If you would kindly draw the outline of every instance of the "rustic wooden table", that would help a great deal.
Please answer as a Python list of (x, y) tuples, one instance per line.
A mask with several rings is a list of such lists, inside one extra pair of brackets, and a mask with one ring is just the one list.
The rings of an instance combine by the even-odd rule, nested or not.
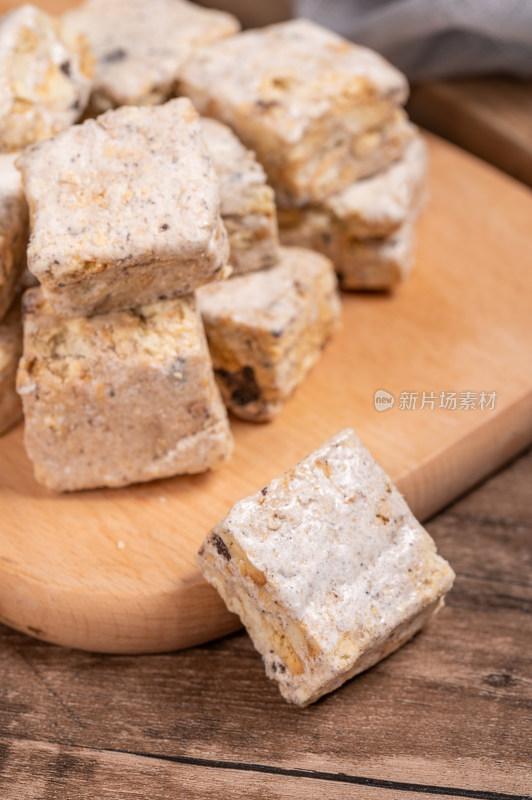
[(427, 524), (442, 554), (452, 562), (458, 578), (445, 608), (422, 633), (397, 653), (315, 705), (301, 711), (286, 704), (264, 673), (261, 661), (244, 632), (191, 650), (158, 656), (105, 656), (60, 649), (0, 626), (0, 797), (4, 800), (168, 800), (175, 798), (315, 798), (385, 800), (449, 796), (501, 800), (532, 795), (532, 625), (531, 528), (532, 450)]
[(413, 87), (408, 108), (410, 114), (417, 123), (471, 152), (532, 187), (532, 81), (520, 81), (509, 78), (488, 78), (460, 79), (427, 83)]

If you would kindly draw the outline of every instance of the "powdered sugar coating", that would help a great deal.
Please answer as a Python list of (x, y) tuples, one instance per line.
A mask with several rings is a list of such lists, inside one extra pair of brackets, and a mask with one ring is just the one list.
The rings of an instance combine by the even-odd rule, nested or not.
[(415, 239), (415, 224), (419, 210), (418, 208), (411, 209), (404, 223), (387, 236), (371, 238), (358, 238), (352, 235), (350, 225), (339, 222), (323, 209), (310, 208), (290, 213), (290, 222), (286, 224), (286, 211), (280, 210), (279, 216), (281, 241), (284, 245), (301, 246), (313, 249), (324, 254), (334, 263), (341, 288), (345, 290), (392, 290), (409, 275), (414, 263)]
[(127, 310), (86, 317), (63, 317), (55, 313), (39, 289), (29, 289), (24, 296), (24, 354), (18, 369), (17, 388), (23, 400), (25, 417), (25, 444), (39, 482), (59, 492), (106, 486), (119, 486), (179, 474), (201, 472), (218, 465), (231, 455), (232, 439), (225, 409), (215, 382), (202, 325), (192, 296), (163, 301)]
[(0, 133), (0, 150), (12, 151), (51, 136), (72, 124), (81, 116), (89, 98), (92, 74), (92, 59), (82, 38), (55, 18), (30, 5), (23, 5), (0, 19), (0, 115), (2, 122)]
[(254, 566), (265, 574), (271, 591), (280, 601), (289, 614), (300, 621), (336, 664), (335, 652), (344, 633), (357, 628), (379, 635), (395, 626), (402, 618), (415, 612), (420, 601), (420, 588), (427, 565), (432, 560), (437, 568), (446, 564), (436, 553), (433, 542), (411, 513), (405, 501), (354, 434), (346, 430), (317, 450), (286, 475), (271, 482), (265, 496), (259, 493), (236, 504), (224, 522)]
[(336, 279), (331, 262), (320, 254), (300, 248), (279, 248), (279, 263), (269, 269), (235, 277), (227, 281), (201, 287), (197, 294), (215, 369), (225, 402), (235, 415), (253, 421), (262, 421), (273, 418), (282, 408), (284, 402), (302, 381), (319, 358), (326, 343), (338, 326), (340, 310)]
[(334, 305), (335, 317), (339, 314), (338, 298), (334, 292), (336, 285), (330, 262), (319, 254), (303, 248), (285, 247), (280, 250), (280, 263), (270, 270), (261, 271), (253, 275), (235, 277), (222, 284), (211, 284), (202, 288), (199, 293), (200, 307), (208, 319), (230, 317), (234, 324), (269, 330), (281, 330), (287, 327), (301, 315), (307, 293), (318, 278), (324, 277)]
[(185, 0), (87, 0), (83, 4), (64, 15), (66, 22), (76, 30), (85, 35), (96, 58), (92, 100), (92, 109), (98, 113), (115, 106), (156, 104), (170, 98), (181, 66), (198, 47), (239, 31), (239, 24), (235, 17), (224, 12), (202, 8)]
[(161, 296), (183, 295), (220, 274), (227, 263), (229, 247), (221, 219), (218, 181), (201, 134), (200, 122), (189, 100), (182, 98), (157, 107), (124, 107), (107, 113), (24, 151), (16, 163), (22, 172), (34, 224), (28, 251), (28, 267), (41, 282), (47, 298), (60, 313), (80, 314), (99, 313), (155, 301)]
[(230, 609), (239, 613), (263, 659), (269, 676), (278, 681), (281, 692), (290, 701), (305, 706), (385, 656), (411, 637), (441, 605), (443, 595), (450, 589), (455, 574), (444, 559), (437, 555), (434, 542), (415, 518), (400, 494), (351, 429), (344, 429), (279, 478), (275, 479), (254, 495), (239, 501), (208, 535), (197, 557), (207, 579), (218, 589)]
[(410, 141), (402, 157), (389, 167), (376, 175), (356, 182), (342, 192), (331, 196), (321, 203), (294, 209), (278, 208), (280, 240), (286, 245), (308, 247), (321, 252), (334, 262), (341, 288), (351, 290), (391, 290), (408, 275), (414, 263), (415, 224), (426, 194), (427, 149), (424, 141), (413, 125), (408, 125)]
[(216, 95), (229, 125), (237, 108), (253, 108), (260, 104), (271, 104), (260, 123), (269, 129), (280, 123), (279, 136), (288, 145), (298, 142), (304, 135), (311, 122), (335, 111), (338, 95), (345, 92), (352, 105), (366, 104), (371, 86), (374, 100), (388, 98), (398, 105), (406, 100), (407, 86), (405, 77), (374, 51), (348, 42), (336, 34), (308, 20), (299, 19), (242, 33), (200, 50), (183, 68), (183, 84), (197, 85), (206, 90), (211, 80), (211, 92)]
[(325, 197), (393, 161), (401, 152), (401, 143), (385, 134), (395, 119), (398, 106), (407, 98), (407, 84), (404, 76), (374, 52), (358, 46), (307, 20), (299, 19), (230, 37), (200, 50), (183, 66), (179, 89), (191, 98), (200, 113), (219, 119), (232, 127), (247, 146), (255, 149), (283, 202), (300, 204)]
[(419, 197), (425, 182), (428, 158), (427, 148), (421, 136), (413, 128), (413, 136), (400, 159), (378, 174), (356, 182), (342, 192), (329, 197), (324, 204), (331, 213), (348, 227), (352, 237), (371, 238), (388, 236), (411, 216), (412, 209), (419, 204)]
[(278, 234), (274, 190), (268, 185), (264, 170), (257, 160), (254, 153), (243, 145), (229, 127), (213, 119), (202, 118), (203, 135), (220, 183), (221, 214), (229, 236), (231, 250), (230, 259), (236, 275), (272, 266), (278, 259)]

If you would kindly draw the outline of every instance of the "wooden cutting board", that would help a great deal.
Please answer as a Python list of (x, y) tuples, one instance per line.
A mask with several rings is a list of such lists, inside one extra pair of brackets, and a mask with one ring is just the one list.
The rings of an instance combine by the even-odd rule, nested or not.
[[(197, 571), (192, 557), (206, 532), (240, 498), (259, 489), (344, 426), (352, 426), (401, 488), (415, 512), (425, 519), (532, 441), (532, 193), (518, 183), (444, 142), (431, 137), (431, 201), (419, 226), (418, 264), (410, 280), (393, 296), (343, 295), (343, 329), (329, 345), (319, 363), (274, 423), (258, 425), (234, 422), (236, 449), (232, 461), (216, 473), (170, 479), (123, 489), (56, 495), (36, 485), (22, 444), (22, 425), (0, 440), (0, 621), (48, 641), (96, 651), (135, 653), (161, 651), (193, 645), (231, 631), (239, 625)], [(477, 393), (472, 399), (478, 407), (481, 393), (497, 393), (495, 408), (439, 409), (440, 392)], [(435, 395), (434, 408), (402, 408), (401, 394)], [(377, 412), (373, 401), (376, 390), (385, 390), (395, 396), (394, 408)]]

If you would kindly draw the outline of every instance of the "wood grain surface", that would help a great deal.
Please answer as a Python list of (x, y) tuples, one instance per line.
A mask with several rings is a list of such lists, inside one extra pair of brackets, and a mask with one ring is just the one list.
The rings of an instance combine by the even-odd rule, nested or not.
[(427, 524), (441, 552), (453, 564), (458, 576), (445, 608), (424, 631), (394, 655), (306, 710), (288, 706), (265, 675), (262, 662), (244, 633), (175, 654), (144, 656), (104, 656), (54, 647), (0, 626), (0, 795), (3, 800), (83, 800), (197, 798), (314, 798), (384, 800), (448, 796), (492, 800), (532, 797), (532, 655), (531, 505), (532, 463), (531, 452)]
[(414, 87), (407, 109), (417, 123), (466, 149), (532, 187), (532, 82), (490, 77), (471, 80), (437, 81)]
[[(446, 607), (432, 624), (399, 652), (312, 707), (302, 710), (288, 707), (265, 676), (260, 660), (244, 633), (175, 654), (148, 656), (104, 656), (57, 648), (0, 625), (0, 797), (4, 800), (196, 800), (200, 798), (401, 800), (450, 797), (507, 800), (532, 799), (532, 596), (531, 563), (532, 505), (532, 457), (530, 453), (430, 522), (428, 529), (457, 572), (457, 580)], [(459, 491), (459, 473), (475, 466), (486, 452), (485, 473), (523, 443), (528, 403), (526, 391), (506, 408), (503, 427), (474, 426), (465, 440), (444, 449), (454, 454), (446, 469), (435, 473), (440, 500)], [(497, 244), (498, 235), (513, 226), (512, 209), (521, 205), (494, 191), (475, 217), (483, 217), (487, 246), (502, 263), (498, 280), (475, 284), (482, 302), (491, 291), (495, 329), (507, 296), (504, 280), (515, 281), (525, 294), (524, 276), (511, 273), (520, 238), (525, 250), (517, 258), (522, 265), (528, 261), (524, 214), (518, 213), (514, 250)], [(437, 259), (440, 270), (453, 259), (458, 242), (456, 218), (462, 215), (464, 262), (474, 264), (483, 247), (471, 234), (468, 209), (479, 198), (467, 187), (472, 175), (466, 168), (450, 182), (457, 214), (450, 230), (446, 219), (427, 216), (423, 223), (421, 253), (431, 237), (445, 246)], [(458, 335), (454, 351), (444, 343), (434, 349), (433, 361), (455, 358), (463, 349), (472, 363), (498, 340), (488, 326), (484, 352), (480, 328), (476, 332), (476, 348)], [(503, 387), (514, 343), (510, 331), (505, 356), (492, 359), (492, 373)], [(51, 533), (58, 519), (51, 496), (46, 499), (46, 527), (35, 530), (35, 544)], [(27, 474), (20, 448), (20, 432), (11, 434), (16, 447), (4, 461), (17, 473)], [(73, 541), (83, 533), (84, 517), (65, 515)], [(155, 526), (163, 516), (156, 511), (157, 486), (150, 504)], [(452, 302), (450, 295), (434, 315), (441, 321)], [(0, 531), (3, 535), (5, 490), (2, 479)], [(412, 478), (412, 490), (422, 497), (424, 478), (419, 485)], [(66, 0), (48, 0), (58, 8), (72, 4)], [(60, 611), (67, 617), (72, 613), (66, 601)], [(19, 496), (19, 511), (31, 494)], [(362, 318), (371, 312), (371, 304), (362, 307)], [(0, 1), (0, 11), (17, 3)], [(448, 279), (453, 286), (457, 277), (451, 268)], [(438, 465), (439, 453), (426, 460)], [(509, 203), (508, 217), (499, 213)]]
[[(76, 0), (34, 0), (33, 5), (43, 9), (52, 14), (60, 14), (69, 9), (80, 4), (80, 2), (76, 2)], [(0, 13), (5, 13), (23, 5), (19, 0), (0, 0)]]
[[(36, 485), (23, 447), (21, 426), (0, 440), (0, 492), (2, 548), (0, 554), (0, 620), (55, 643), (108, 652), (158, 652), (196, 644), (235, 629), (238, 624), (195, 568), (193, 555), (207, 531), (233, 504), (294, 464), (342, 427), (351, 425), (405, 494), (415, 513), (425, 518), (519, 451), (532, 439), (532, 373), (524, 367), (532, 362), (532, 321), (530, 311), (532, 244), (529, 234), (532, 215), (532, 195), (525, 188), (442, 141), (431, 138), (431, 201), (419, 227), (418, 263), (413, 275), (394, 296), (343, 295), (343, 328), (327, 348), (317, 367), (271, 425), (234, 424), (236, 447), (232, 462), (217, 472), (191, 478), (177, 478), (129, 488), (58, 496)], [(400, 409), (401, 392), (432, 392), (438, 399), (441, 392), (497, 392), (495, 410), (426, 408), (415, 410)], [(377, 389), (386, 389), (396, 396), (396, 406), (385, 412), (376, 411), (372, 399)]]
[[(193, 553), (207, 529), (237, 500), (281, 472), (345, 424), (353, 425), (405, 493), (415, 512), (425, 518), (521, 449), (532, 437), (532, 379), (522, 366), (530, 362), (532, 336), (527, 294), (530, 290), (532, 254), (528, 233), (531, 205), (530, 194), (472, 160), (433, 139), (433, 201), (421, 225), (418, 270), (396, 297), (348, 297), (344, 303), (344, 331), (328, 349), (324, 359), (274, 426), (235, 425), (237, 449), (232, 465), (215, 475), (169, 481), (113, 492), (95, 492), (59, 499), (35, 485), (23, 450), (20, 427), (0, 442), (0, 502), (2, 506), (0, 570), (0, 620), (51, 641), (97, 650), (120, 652), (160, 651), (193, 644), (234, 629), (237, 624), (193, 566)], [(396, 408), (380, 415), (372, 407), (373, 392), (380, 387), (393, 391), (397, 399), (402, 391), (497, 391), (498, 397), (495, 411), (407, 411)], [(37, 4), (57, 13), (72, 4), (70, 0), (43, 0)], [(1, 11), (18, 3), (0, 0)]]

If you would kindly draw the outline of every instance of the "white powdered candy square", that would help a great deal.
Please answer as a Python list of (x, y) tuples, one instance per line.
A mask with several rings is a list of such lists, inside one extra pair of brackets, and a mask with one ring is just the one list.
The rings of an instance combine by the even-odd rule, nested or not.
[(274, 480), (254, 495), (239, 501), (207, 536), (197, 556), (198, 565), (209, 582), (218, 590), (230, 610), (238, 614), (263, 658), (268, 676), (277, 681), (283, 697), (304, 707), (393, 652), (414, 635), (443, 604), (443, 596), (451, 587), (455, 575), (447, 562), (437, 554), (434, 542), (410, 511), (406, 502), (351, 429), (344, 429), (279, 478)]
[(227, 407), (237, 416), (250, 421), (267, 421), (281, 411), (284, 402), (302, 381), (319, 358), (326, 342), (338, 327), (340, 311), (336, 277), (331, 262), (320, 254), (299, 247), (279, 249), (279, 263), (267, 270), (242, 275), (202, 287), (197, 295), (217, 379)]
[(90, 109), (97, 114), (116, 106), (159, 104), (172, 96), (181, 67), (197, 48), (238, 32), (240, 26), (237, 19), (226, 12), (203, 8), (186, 0), (86, 0), (81, 5), (67, 12), (63, 17), (67, 24), (86, 38), (95, 57), (95, 71)]
[(163, 301), (127, 310), (89, 317), (65, 318), (57, 315), (43, 297), (41, 289), (29, 289), (24, 296), (24, 353), (18, 370), (17, 389), (23, 400), (25, 420), (25, 444), (38, 481), (57, 492), (106, 486), (115, 487), (169, 476), (202, 472), (223, 462), (232, 453), (232, 439), (225, 409), (215, 382), (202, 324), (192, 296)]
[(122, 309), (190, 293), (201, 284), (222, 276), (230, 250), (221, 217), (218, 180), (202, 136), (200, 120), (189, 100), (182, 97), (161, 106), (123, 107), (73, 127), (54, 138), (26, 149), (17, 160), (31, 212), (32, 228), (28, 253), (28, 267), (42, 284), (44, 294), (57, 312), (67, 315), (86, 315)]
[(390, 290), (407, 276), (413, 264), (415, 222), (424, 199), (427, 164), (427, 151), (424, 141), (411, 125), (412, 138), (401, 158), (379, 174), (356, 182), (342, 192), (332, 195), (321, 203), (302, 208), (279, 208), (279, 223), (280, 237), (283, 244), (312, 248), (329, 257), (335, 265), (341, 288), (364, 290)]
[(232, 127), (246, 146), (252, 148), (265, 168), (282, 204), (297, 205), (320, 200), (346, 187), (355, 180), (374, 173), (400, 156), (405, 144), (404, 112), (398, 107), (406, 100), (408, 90), (406, 78), (376, 53), (354, 44), (309, 20), (297, 19), (260, 29), (243, 32), (198, 50), (182, 68), (179, 85), (180, 92), (189, 96), (200, 113), (216, 118)]
[(2, 122), (0, 129), (0, 151), (17, 151), (32, 143), (45, 139), (67, 128), (81, 117), (89, 98), (92, 76), (92, 58), (83, 38), (56, 18), (27, 3), (0, 18), (0, 115)]
[(267, 268), (276, 263), (279, 257), (279, 244), (274, 190), (267, 184), (266, 176), (254, 153), (246, 148), (228, 127), (213, 119), (203, 118), (202, 123), (203, 135), (220, 182), (221, 215), (228, 234), (230, 246), (230, 262), (235, 275)]

